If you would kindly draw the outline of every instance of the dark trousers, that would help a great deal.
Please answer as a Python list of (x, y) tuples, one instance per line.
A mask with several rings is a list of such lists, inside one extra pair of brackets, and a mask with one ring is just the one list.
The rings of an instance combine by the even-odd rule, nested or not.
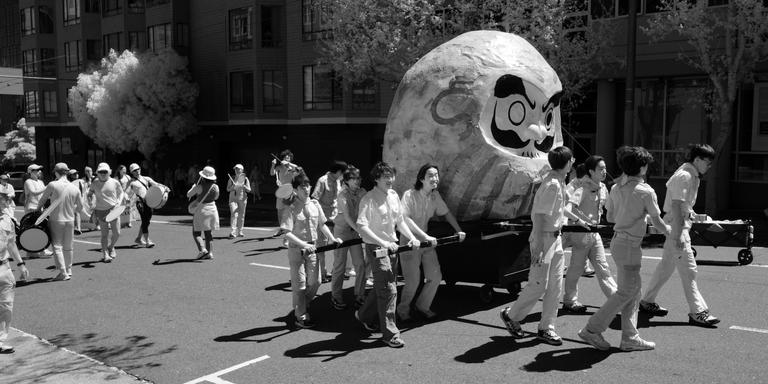
[(143, 199), (136, 199), (136, 208), (139, 213), (141, 221), (140, 233), (144, 234), (148, 234), (148, 228), (150, 224), (150, 221), (152, 217), (152, 209), (145, 204)]

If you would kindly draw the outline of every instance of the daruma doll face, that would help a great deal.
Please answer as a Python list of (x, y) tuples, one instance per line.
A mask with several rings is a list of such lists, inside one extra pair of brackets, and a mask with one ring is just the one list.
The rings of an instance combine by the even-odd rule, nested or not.
[(549, 167), (546, 160), (547, 151), (562, 144), (559, 103), (562, 87), (556, 74), (534, 47), (521, 37), (508, 33), (489, 31), (477, 31), (464, 34), (436, 48), (422, 58), (407, 72), (399, 86), (388, 117), (383, 158), (397, 169), (399, 175), (393, 187), (400, 193), (415, 183), (417, 170), (425, 163), (433, 163), (440, 168), (439, 191), (453, 213), (461, 220), (512, 218), (529, 214), (534, 194), (534, 186)]

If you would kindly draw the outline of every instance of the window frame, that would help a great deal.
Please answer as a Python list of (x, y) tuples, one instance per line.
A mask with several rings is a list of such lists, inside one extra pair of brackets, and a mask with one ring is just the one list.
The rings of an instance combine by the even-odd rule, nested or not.
[[(38, 33), (36, 9), (35, 5), (30, 7), (20, 9), (20, 27), (22, 36), (28, 36), (33, 35)], [(26, 25), (27, 20), (29, 22), (29, 26)]]
[[(243, 7), (231, 9), (228, 12), (228, 33), (228, 45), (229, 51), (235, 51), (249, 49), (253, 49), (253, 31), (254, 27), (253, 6), (246, 6), (248, 7)], [(241, 18), (245, 20), (245, 22), (240, 22)]]
[(49, 118), (54, 117), (52, 118), (58, 117), (58, 98), (57, 91), (53, 90), (41, 90), (42, 95), (43, 103), (42, 113), (43, 117)]
[[(229, 88), (229, 113), (250, 113), (255, 112), (254, 76), (254, 72), (251, 70), (244, 70), (242, 71), (233, 71), (229, 73), (229, 80), (228, 84)], [(250, 87), (243, 86), (239, 88), (241, 92), (238, 98), (243, 101), (239, 104), (235, 104), (235, 91), (237, 88), (233, 86), (234, 82), (236, 76), (250, 77)], [(246, 85), (248, 83), (242, 78), (240, 84)], [(246, 92), (250, 88), (250, 95)], [(248, 102), (248, 97), (250, 97), (250, 105)]]
[[(24, 100), (25, 106), (24, 110), (25, 112), (25, 117), (30, 118), (40, 118), (39, 90), (25, 90), (24, 93)], [(34, 106), (33, 110), (29, 109)], [(29, 97), (33, 95), (35, 97)]]
[[(66, 26), (80, 24), (81, 20), (81, 11), (80, 0), (62, 0), (63, 20), (63, 25)], [(71, 9), (74, 4), (74, 10), (75, 14), (71, 15), (69, 12)]]
[[(303, 102), (303, 111), (320, 111), (339, 110), (343, 108), (343, 82), (329, 66), (325, 65), (312, 64), (302, 66)], [(318, 79), (317, 68), (329, 68), (328, 77), (330, 80), (330, 99), (327, 101), (317, 101), (318, 94), (317, 89), (321, 88), (316, 85), (322, 85)], [(308, 95), (307, 85), (312, 85), (309, 91), (310, 95)], [(311, 78), (308, 84), (307, 77), (308, 73)]]
[(116, 16), (122, 14), (122, 9), (121, 0), (102, 0), (101, 11), (102, 17)]
[[(284, 70), (274, 69), (269, 69), (265, 70), (262, 70), (262, 112), (267, 113), (277, 113), (284, 112), (285, 104), (285, 88), (284, 84), (285, 74)], [(275, 89), (280, 89), (279, 98), (274, 95), (279, 92), (274, 92)], [(271, 94), (269, 100), (274, 100), (275, 102), (269, 104), (267, 94)]]

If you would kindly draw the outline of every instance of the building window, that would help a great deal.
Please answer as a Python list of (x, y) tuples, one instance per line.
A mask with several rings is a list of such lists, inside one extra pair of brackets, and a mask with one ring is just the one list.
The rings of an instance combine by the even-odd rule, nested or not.
[(352, 108), (355, 109), (367, 110), (374, 109), (376, 105), (377, 83), (370, 79), (359, 83), (352, 84), (351, 90), (352, 94)]
[(244, 71), (242, 72), (234, 72), (230, 73), (230, 112), (252, 112), (254, 108), (253, 76), (253, 72), (249, 71)]
[(121, 0), (102, 0), (102, 16), (110, 16), (117, 15), (121, 13)]
[(101, 60), (102, 56), (101, 49), (101, 44), (100, 40), (94, 39), (86, 40), (86, 59), (89, 61), (97, 61)]
[(43, 112), (45, 117), (58, 117), (57, 95), (57, 91), (42, 91), (44, 104), (43, 105)]
[(118, 54), (121, 52), (121, 48), (120, 44), (122, 35), (123, 34), (119, 32), (104, 35), (102, 40), (103, 48), (104, 55), (108, 55), (110, 49), (114, 49)]
[(261, 47), (267, 48), (276, 47), (281, 47), (283, 44), (282, 28), (283, 12), (283, 6), (273, 6), (261, 6)]
[(38, 102), (38, 91), (25, 91), (25, 116), (28, 118), (39, 118), (40, 114)]
[(323, 65), (311, 65), (303, 67), (303, 90), (304, 110), (325, 110), (340, 109), (342, 106), (342, 101), (341, 80), (335, 76), (334, 72), (329, 66)]
[(145, 48), (145, 44), (144, 44), (146, 37), (145, 33), (142, 31), (136, 31), (134, 32), (128, 32), (128, 49), (134, 52), (140, 51)]
[(80, 0), (63, 0), (63, 22), (64, 26), (79, 24), (81, 16), (80, 9)]
[(316, 4), (315, 0), (302, 0), (302, 30), (303, 40), (313, 40), (322, 38), (326, 38), (330, 36), (330, 31), (327, 25), (327, 16), (323, 14), (320, 10), (316, 8)]
[(251, 23), (253, 10), (253, 7), (246, 7), (235, 9), (229, 11), (229, 49), (233, 51), (235, 50), (248, 49), (252, 48), (252, 27)]
[(54, 24), (53, 19), (54, 12), (50, 7), (44, 6), (40, 6), (38, 9), (38, 27), (39, 25), (38, 33), (54, 33)]
[(37, 59), (37, 53), (35, 49), (31, 49), (22, 51), (22, 67), (24, 76), (37, 76), (38, 74), (39, 63)]
[(144, 13), (145, 9), (145, 4), (144, 0), (127, 0), (127, 8), (129, 13)]
[(148, 39), (148, 46), (150, 50), (155, 51), (172, 46), (171, 45), (171, 26), (170, 22), (165, 24), (160, 24), (148, 27), (147, 29)]
[(171, 1), (169, 0), (147, 0), (146, 3), (146, 7), (148, 8), (157, 6), (169, 3)]
[(654, 13), (661, 12), (663, 8), (662, 0), (645, 0), (645, 13)]
[(654, 161), (647, 172), (650, 177), (668, 177), (681, 165), (687, 143), (704, 143), (711, 142), (712, 134), (712, 123), (704, 106), (709, 104), (710, 83), (704, 78), (685, 79), (642, 80), (637, 82), (635, 122), (637, 129), (636, 138), (638, 143), (648, 149), (654, 155)]
[(76, 41), (64, 42), (64, 49), (65, 71), (78, 71), (81, 69), (82, 65), (81, 42), (78, 40), (74, 40)]
[(55, 49), (43, 48), (40, 51), (40, 62), (41, 74), (42, 76), (55, 77), (56, 75), (56, 66)]
[(176, 23), (176, 33), (175, 38), (174, 45), (178, 47), (189, 47), (189, 25), (185, 23)]
[(84, 4), (85, 12), (88, 13), (99, 13), (100, 10), (99, 3), (100, 0), (83, 0)]
[(21, 26), (22, 36), (31, 35), (37, 33), (37, 27), (35, 15), (35, 7), (29, 7), (27, 8), (21, 9)]
[(283, 71), (273, 70), (265, 70), (263, 73), (263, 112), (282, 112), (284, 107)]

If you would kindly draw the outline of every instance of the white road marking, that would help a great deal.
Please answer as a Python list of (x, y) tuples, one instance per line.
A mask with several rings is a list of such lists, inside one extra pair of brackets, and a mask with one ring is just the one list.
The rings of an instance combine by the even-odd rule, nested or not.
[(746, 327), (736, 326), (730, 326), (729, 329), (739, 330), (752, 332), (763, 333), (768, 334), (768, 330), (764, 329)]
[(87, 244), (97, 245), (101, 245), (101, 243), (99, 242), (93, 242), (81, 240), (74, 240), (74, 242), (82, 243)]
[[(272, 232), (276, 231), (280, 228), (278, 227), (243, 227), (243, 229), (251, 230), (256, 231), (261, 231)], [(182, 224), (182, 223), (175, 221), (150, 220), (151, 223), (162, 224)]]
[(258, 358), (251, 360), (245, 362), (216, 372), (185, 383), (183, 384), (195, 384), (207, 381), (217, 384), (233, 384), (230, 382), (225, 380), (220, 378), (220, 376), (239, 369), (258, 362), (268, 359), (269, 357), (267, 354)]
[(278, 269), (289, 270), (291, 269), (288, 267), (279, 266), (266, 264), (254, 263), (250, 263), (250, 265), (265, 267)]

